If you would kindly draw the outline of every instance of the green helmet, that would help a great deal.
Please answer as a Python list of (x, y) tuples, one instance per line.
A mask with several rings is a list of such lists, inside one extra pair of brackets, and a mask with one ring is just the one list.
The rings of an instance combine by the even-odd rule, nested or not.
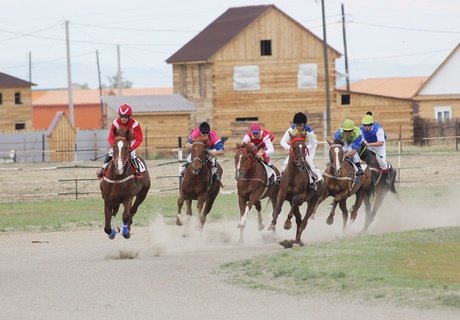
[(354, 128), (354, 124), (353, 120), (349, 119), (345, 119), (343, 123), (342, 128), (345, 131), (352, 131)]
[(367, 115), (367, 113), (362, 119), (362, 124), (365, 125), (372, 125), (374, 121), (373, 122), (373, 117), (371, 115)]

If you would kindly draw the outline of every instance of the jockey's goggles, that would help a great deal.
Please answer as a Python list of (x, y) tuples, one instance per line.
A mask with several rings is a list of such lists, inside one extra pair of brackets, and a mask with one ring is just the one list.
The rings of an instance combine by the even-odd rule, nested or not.
[(201, 131), (200, 133), (205, 135), (209, 134), (209, 132), (205, 132)]

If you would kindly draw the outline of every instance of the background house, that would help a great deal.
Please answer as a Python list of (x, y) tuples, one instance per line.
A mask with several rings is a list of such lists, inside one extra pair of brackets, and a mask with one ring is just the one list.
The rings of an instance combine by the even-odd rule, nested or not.
[[(280, 137), (290, 124), (295, 113), (301, 111), (306, 112), (311, 123), (315, 123), (317, 133), (321, 135), (324, 124), (323, 115), (326, 108), (325, 77), (322, 40), (273, 5), (261, 5), (244, 7), (230, 8), (169, 58), (166, 62), (173, 65), (173, 81), (174, 93), (181, 94), (194, 104), (197, 109), (193, 122), (209, 121), (212, 127), (216, 129), (220, 136), (228, 136), (231, 144), (239, 140), (246, 131), (250, 122), (256, 121), (260, 122)], [(331, 87), (335, 82), (335, 60), (341, 56), (335, 49), (328, 47)], [(331, 94), (331, 105), (335, 105), (335, 95)], [(331, 119), (337, 123), (339, 119)]]
[(33, 128), (32, 113), (32, 108), (31, 87), (35, 85), (35, 84), (0, 72), (0, 131), (25, 130), (29, 130)]

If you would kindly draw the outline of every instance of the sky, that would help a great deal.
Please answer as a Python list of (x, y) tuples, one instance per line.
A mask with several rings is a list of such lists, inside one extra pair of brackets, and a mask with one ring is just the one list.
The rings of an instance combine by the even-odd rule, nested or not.
[[(43, 0), (33, 1), (17, 0), (2, 3), (0, 14), (0, 71), (24, 80), (30, 80), (37, 85), (32, 89), (66, 88), (68, 83), (66, 37), (65, 21), (68, 21), (71, 74), (72, 83), (85, 84), (94, 89), (99, 87), (98, 59), (101, 83), (108, 85), (109, 79), (117, 74), (118, 66), (117, 47), (120, 53), (119, 58), (123, 79), (130, 81), (135, 88), (152, 87), (172, 87), (172, 66), (164, 62), (168, 58), (229, 8), (252, 5), (273, 4), (319, 37), (323, 39), (321, 0), (274, 0), (270, 1), (220, 0), (132, 0), (128, 1), (112, 0)], [(350, 79), (354, 80), (379, 77), (430, 76), (460, 41), (460, 0), (324, 0), (328, 44), (343, 54), (344, 46), (341, 16), (341, 3), (345, 4), (346, 36)], [(344, 57), (336, 61), (337, 72), (345, 73)]]

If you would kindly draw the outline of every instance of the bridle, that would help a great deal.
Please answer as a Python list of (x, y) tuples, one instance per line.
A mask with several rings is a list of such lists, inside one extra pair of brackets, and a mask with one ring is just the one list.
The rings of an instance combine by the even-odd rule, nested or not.
[[(191, 153), (193, 154), (195, 150), (196, 155), (197, 151), (199, 152), (199, 156), (195, 156), (191, 161), (192, 171), (193, 175), (198, 175), (203, 167), (205, 163), (209, 161), (209, 158), (207, 157), (207, 153), (205, 149), (205, 145), (203, 142), (199, 141), (195, 141), (192, 145), (192, 149)], [(203, 150), (198, 150), (198, 147), (199, 146), (203, 146)], [(194, 164), (196, 163), (200, 164), (197, 166)], [(200, 156), (203, 157), (204, 154), (204, 158), (199, 158), (201, 157)]]
[[(249, 154), (249, 150), (243, 147), (238, 150), (237, 151), (237, 156), (239, 152), (240, 153), (238, 162), (236, 166), (235, 174), (235, 178), (237, 181), (240, 177), (245, 175), (248, 171), (248, 170), (252, 168), (256, 163), (255, 157), (251, 157)], [(243, 169), (241, 169), (241, 165), (242, 161), (243, 158), (247, 159), (245, 163), (245, 165)]]
[[(112, 161), (111, 159), (113, 167), (114, 166), (116, 174), (118, 175), (122, 175), (124, 173), (127, 162), (128, 164), (129, 158), (128, 140), (124, 137), (117, 137), (115, 138), (114, 147), (114, 151)], [(126, 151), (123, 155), (123, 149), (127, 150)]]
[[(293, 160), (297, 168), (301, 171), (307, 171), (307, 167), (305, 155), (305, 151), (303, 150), (305, 139), (299, 137), (295, 137), (291, 139), (290, 144), (290, 153), (289, 151), (290, 156)], [(297, 155), (294, 150), (294, 146), (295, 142), (301, 142), (298, 146), (299, 151)]]

